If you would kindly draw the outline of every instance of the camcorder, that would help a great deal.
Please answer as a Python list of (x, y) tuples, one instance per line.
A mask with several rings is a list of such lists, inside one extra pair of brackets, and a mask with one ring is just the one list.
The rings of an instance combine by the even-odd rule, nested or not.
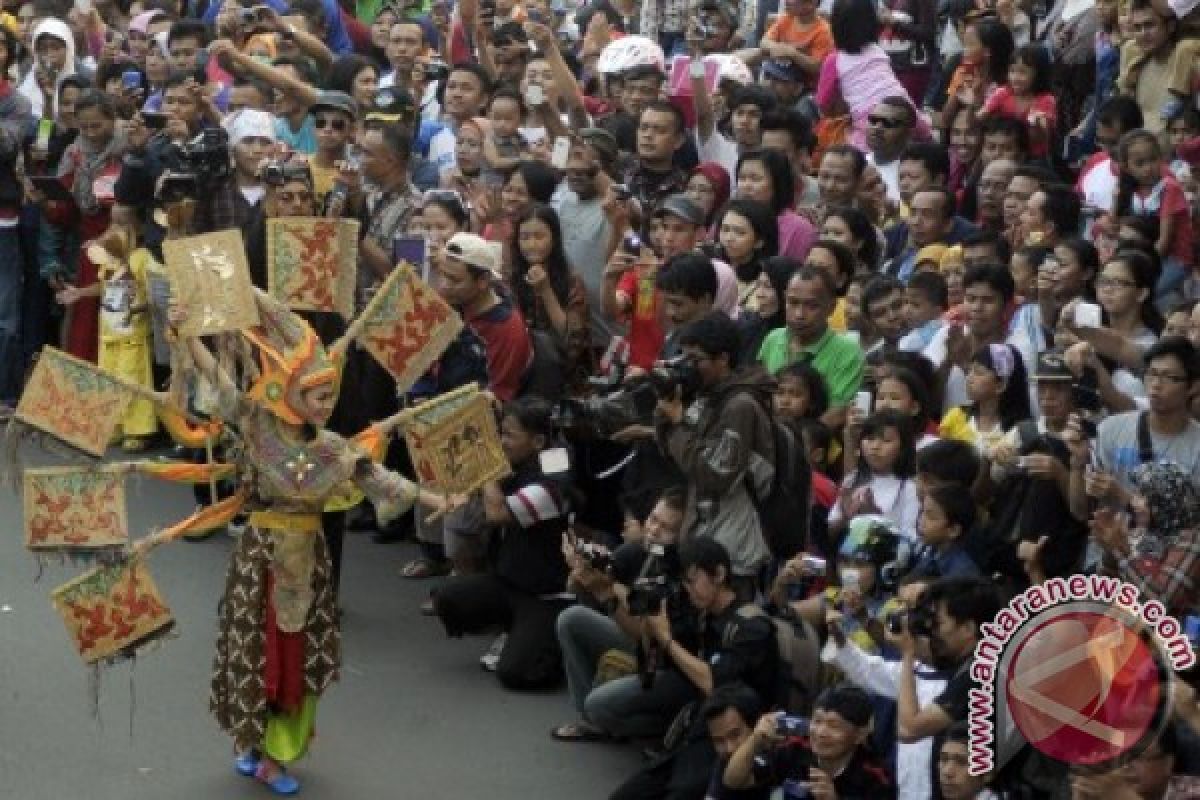
[(694, 397), (700, 385), (699, 376), (693, 360), (684, 354), (657, 363), (649, 372), (620, 385), (620, 375), (614, 379), (592, 380), (591, 384), (602, 392), (607, 388), (608, 392), (581, 398), (566, 398), (557, 405), (553, 414), (553, 421), (560, 429), (596, 438), (607, 438), (618, 431), (635, 424), (652, 424), (654, 412), (660, 397), (672, 397), (680, 387), (686, 404)]
[(933, 607), (924, 602), (912, 608), (893, 611), (886, 616), (885, 621), (888, 631), (894, 635), (901, 635), (906, 628), (912, 637), (929, 636), (933, 633), (935, 614)]
[(161, 200), (168, 203), (183, 199), (217, 182), (228, 178), (232, 171), (228, 135), (223, 128), (208, 128), (186, 142), (173, 144), (167, 149), (164, 161), (166, 169), (164, 181), (159, 196)]

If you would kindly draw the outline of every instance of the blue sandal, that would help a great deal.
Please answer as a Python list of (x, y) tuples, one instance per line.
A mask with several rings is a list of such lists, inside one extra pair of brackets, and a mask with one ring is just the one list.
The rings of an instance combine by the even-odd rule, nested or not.
[(273, 778), (267, 779), (266, 765), (260, 764), (255, 774), (256, 779), (263, 783), (274, 792), (281, 795), (294, 795), (300, 791), (300, 782), (281, 768)]
[(235, 768), (238, 773), (246, 777), (255, 777), (260, 763), (260, 755), (252, 749), (238, 755), (235, 759)]

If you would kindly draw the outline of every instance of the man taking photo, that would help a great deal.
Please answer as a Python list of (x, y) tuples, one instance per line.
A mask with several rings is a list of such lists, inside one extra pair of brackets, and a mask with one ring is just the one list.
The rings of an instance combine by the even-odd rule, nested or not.
[(770, 557), (751, 491), (761, 498), (768, 494), (774, 474), (774, 438), (766, 403), (770, 402), (760, 383), (735, 374), (740, 344), (736, 324), (721, 312), (711, 312), (683, 329), (679, 342), (686, 361), (672, 396), (661, 396), (658, 406), (658, 442), (687, 478), (689, 492), (684, 526), (690, 536), (714, 538), (726, 548), (732, 563), (732, 583), (739, 598), (747, 600), (754, 598), (756, 574)]

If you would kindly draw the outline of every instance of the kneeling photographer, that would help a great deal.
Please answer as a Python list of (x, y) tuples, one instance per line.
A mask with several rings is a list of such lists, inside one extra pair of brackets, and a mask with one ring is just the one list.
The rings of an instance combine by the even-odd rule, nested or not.
[(684, 515), (684, 494), (680, 488), (664, 491), (644, 522), (642, 542), (628, 542), (610, 553), (604, 547), (564, 538), (564, 555), (571, 567), (569, 585), (584, 599), (594, 599), (599, 608), (584, 603), (563, 610), (556, 621), (557, 637), (562, 650), (570, 697), (582, 719), (556, 727), (551, 736), (562, 741), (594, 741), (615, 738), (661, 736), (680, 709), (700, 695), (688, 680), (661, 657), (661, 653), (643, 635), (643, 618), (664, 604), (674, 638), (692, 653), (699, 648), (696, 612), (683, 590), (677, 545)]
[(757, 787), (782, 787), (785, 800), (861, 800), (896, 796), (885, 770), (876, 764), (866, 746), (873, 717), (871, 698), (862, 689), (843, 684), (825, 690), (816, 700), (811, 720), (779, 713), (763, 715), (750, 738), (745, 740), (729, 760), (724, 773), (724, 786), (734, 789)]
[[(765, 382), (753, 374), (736, 373), (740, 339), (736, 324), (721, 312), (712, 312), (686, 326), (679, 338), (681, 350), (694, 368), (690, 386), (678, 386), (672, 396), (660, 397), (657, 412), (657, 434), (659, 443), (685, 475), (689, 489), (684, 529), (688, 537), (711, 537), (722, 544), (732, 560), (731, 583), (740, 599), (747, 602), (755, 597), (758, 575), (770, 557), (752, 492), (761, 499), (769, 493), (774, 476), (775, 447)], [(696, 396), (684, 405), (689, 388)]]
[[(778, 702), (780, 660), (774, 623), (756, 607), (739, 600), (731, 583), (732, 573), (728, 551), (712, 537), (691, 538), (679, 549), (684, 586), (700, 622), (700, 648), (694, 653), (676, 639), (665, 609), (644, 618), (644, 631), (658, 646), (664, 662), (672, 664), (699, 693), (708, 698), (717, 688), (737, 683), (745, 684), (758, 695), (764, 707)], [(692, 703), (678, 716), (664, 740), (665, 751), (615, 791), (611, 800), (658, 800), (664, 797), (703, 798), (716, 752), (700, 710), (701, 703)]]

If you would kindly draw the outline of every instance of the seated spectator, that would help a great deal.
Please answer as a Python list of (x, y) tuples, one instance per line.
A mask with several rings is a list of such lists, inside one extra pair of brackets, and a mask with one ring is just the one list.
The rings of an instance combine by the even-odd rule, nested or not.
[[(565, 555), (571, 568), (570, 581), (582, 598), (600, 604), (601, 611), (583, 603), (563, 610), (556, 623), (557, 636), (563, 655), (568, 691), (581, 720), (556, 727), (551, 735), (559, 741), (594, 741), (614, 738), (662, 736), (679, 709), (699, 696), (698, 691), (673, 662), (647, 663), (640, 641), (644, 618), (630, 613), (628, 594), (635, 587), (644, 592), (648, 581), (665, 577), (667, 594), (666, 607), (674, 637), (693, 653), (699, 646), (693, 610), (683, 590), (677, 547), (685, 512), (685, 497), (679, 489), (664, 492), (644, 522), (640, 541), (623, 545), (611, 554), (612, 572), (601, 570), (579, 554), (573, 542)], [(613, 662), (613, 651), (620, 652), (639, 674), (628, 674), (597, 683), (602, 662)], [(656, 548), (662, 555), (652, 555)]]
[(813, 798), (863, 798), (888, 796), (894, 791), (889, 777), (865, 746), (870, 732), (873, 714), (870, 698), (862, 689), (843, 685), (825, 690), (817, 699), (808, 731), (803, 735), (794, 735), (781, 725), (782, 713), (764, 715), (755, 727), (754, 732), (734, 753), (725, 769), (724, 784), (730, 788), (741, 789), (759, 786), (793, 788), (805, 788)]
[(909, 575), (936, 577), (976, 577), (982, 572), (965, 547), (965, 541), (975, 522), (976, 512), (975, 503), (970, 495), (949, 487), (933, 488), (924, 495), (921, 501), (917, 530), (921, 545)]
[[(709, 696), (720, 687), (740, 682), (749, 686), (766, 706), (773, 703), (779, 663), (773, 624), (765, 615), (747, 609), (747, 605), (738, 601), (731, 582), (730, 557), (718, 541), (705, 537), (693, 539), (679, 550), (685, 590), (703, 622), (700, 651), (694, 654), (674, 638), (665, 609), (643, 619), (643, 635), (660, 649), (663, 659), (672, 663), (702, 695)], [(695, 720), (682, 735), (679, 742), (652, 761), (615, 791), (611, 800), (657, 800), (664, 797), (699, 798), (708, 784), (715, 750), (703, 718)]]
[[(822, 653), (822, 660), (836, 667), (849, 682), (879, 698), (885, 698), (893, 705), (899, 693), (901, 662), (869, 652), (848, 638), (841, 624), (842, 613), (835, 609), (827, 611), (826, 626), (829, 636)], [(895, 742), (895, 731), (878, 731), (875, 739), (895, 743), (897, 797), (920, 798), (930, 796), (931, 757), (932, 742), (928, 740), (908, 743)], [(884, 623), (887, 627), (885, 634), (890, 640), (896, 638), (895, 627), (922, 613), (922, 596), (930, 581), (926, 578), (905, 578), (897, 593), (897, 603), (892, 606)], [(919, 637), (916, 676), (918, 702), (929, 703), (945, 690), (948, 674), (932, 666), (928, 637)]]
[(915, 672), (916, 642), (922, 632), (913, 630), (906, 622), (898, 639), (898, 645), (902, 655), (897, 723), (900, 742), (913, 742), (934, 736), (958, 721), (966, 721), (968, 714), (968, 694), (972, 681), (969, 671), (975, 647), (980, 637), (980, 626), (991, 622), (1002, 606), (1000, 594), (995, 586), (984, 578), (943, 578), (931, 585), (921, 601), (933, 611), (929, 634), (930, 651), (934, 666), (953, 672), (942, 694), (925, 704), (918, 699)]
[(726, 766), (729, 760), (747, 740), (751, 738), (760, 715), (761, 702), (755, 693), (746, 687), (734, 684), (717, 689), (705, 702), (701, 710), (717, 757), (713, 766), (712, 776), (704, 800), (768, 800), (768, 791), (765, 787), (740, 790), (727, 787), (723, 779)]
[(513, 689), (545, 688), (557, 684), (562, 678), (562, 659), (554, 633), (555, 620), (565, 604), (560, 595), (568, 573), (559, 542), (566, 529), (570, 471), (546, 474), (539, 456), (554, 442), (549, 404), (536, 398), (517, 400), (506, 406), (501, 422), (501, 441), (513, 471), (506, 479), (486, 485), (482, 490), (484, 518), (496, 537), (494, 573), (453, 578), (434, 595), (434, 610), (450, 636), (455, 637), (501, 627), (507, 635), (497, 656), (490, 652), (480, 663), (495, 673), (503, 685)]

